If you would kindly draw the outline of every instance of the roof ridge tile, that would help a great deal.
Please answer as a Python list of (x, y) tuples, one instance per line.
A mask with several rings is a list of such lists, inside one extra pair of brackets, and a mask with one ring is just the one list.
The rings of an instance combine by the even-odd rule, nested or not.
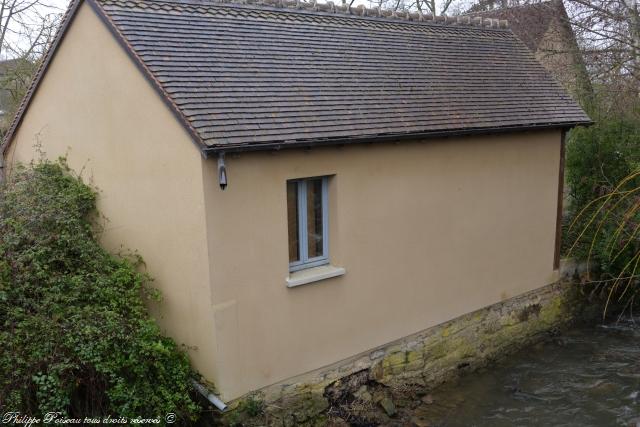
[(355, 7), (344, 4), (339, 6), (332, 1), (321, 3), (316, 0), (307, 1), (301, 0), (206, 0), (202, 1), (176, 0), (98, 0), (103, 4), (125, 5), (129, 7), (133, 6), (168, 11), (174, 10), (179, 11), (188, 11), (207, 14), (207, 6), (238, 6), (242, 7), (251, 6), (258, 10), (262, 8), (287, 9), (293, 12), (297, 11), (327, 13), (350, 17), (361, 17), (378, 18), (401, 21), (424, 22), (452, 25), (462, 25), (495, 29), (509, 29), (508, 21), (499, 19), (464, 16), (434, 15), (430, 13), (403, 11), (388, 9), (383, 9), (379, 7), (368, 8), (363, 5)]

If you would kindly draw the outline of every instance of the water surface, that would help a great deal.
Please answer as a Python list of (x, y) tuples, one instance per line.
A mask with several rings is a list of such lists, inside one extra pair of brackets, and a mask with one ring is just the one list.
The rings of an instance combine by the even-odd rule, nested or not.
[(482, 371), (468, 375), (454, 383), (444, 385), (433, 391), (419, 407), (401, 415), (405, 424), (423, 426), (632, 426), (640, 425), (640, 318), (603, 326), (577, 328), (549, 341), (530, 348)]

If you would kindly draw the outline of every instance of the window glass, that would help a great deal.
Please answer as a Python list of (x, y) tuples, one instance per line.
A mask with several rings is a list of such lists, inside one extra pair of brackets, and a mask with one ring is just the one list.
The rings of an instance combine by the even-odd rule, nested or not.
[(301, 179), (287, 181), (287, 200), (288, 244), (290, 271), (296, 271), (307, 268), (328, 264), (328, 243), (327, 239), (328, 223), (327, 199), (328, 177), (315, 178)]
[(289, 246), (289, 262), (300, 261), (299, 245), (298, 196), (298, 187), (299, 183), (295, 181), (289, 181), (287, 184), (287, 202)]
[(312, 258), (324, 255), (323, 252), (323, 217), (322, 194), (322, 179), (306, 180), (307, 188), (307, 234), (308, 258)]

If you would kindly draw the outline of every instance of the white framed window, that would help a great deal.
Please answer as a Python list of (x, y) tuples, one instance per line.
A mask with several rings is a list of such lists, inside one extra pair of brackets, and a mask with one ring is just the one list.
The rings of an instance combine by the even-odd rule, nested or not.
[(297, 179), (287, 181), (287, 203), (288, 225), (289, 259), (289, 270), (293, 272), (312, 267), (329, 264), (328, 243), (328, 177), (315, 177), (313, 178)]

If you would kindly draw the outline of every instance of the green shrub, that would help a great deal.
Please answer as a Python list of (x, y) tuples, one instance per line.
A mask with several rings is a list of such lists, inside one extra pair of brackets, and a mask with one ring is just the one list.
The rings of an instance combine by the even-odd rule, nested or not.
[(579, 212), (589, 201), (610, 191), (625, 177), (638, 167), (640, 163), (640, 122), (629, 120), (603, 120), (588, 128), (576, 128), (570, 132), (567, 142), (566, 165), (567, 181), (570, 197), (570, 206), (571, 212)]
[[(593, 265), (601, 273), (615, 276), (626, 262), (624, 255), (613, 259), (611, 252), (611, 243), (604, 237), (612, 236), (617, 224), (615, 215), (609, 216), (600, 229), (599, 238), (594, 242), (596, 228), (590, 227), (582, 234), (592, 215), (599, 207), (598, 203), (588, 204), (613, 191), (620, 182), (640, 166), (640, 123), (632, 120), (604, 120), (588, 128), (578, 128), (571, 131), (567, 142), (566, 173), (566, 182), (569, 195), (568, 216), (565, 222), (565, 238), (563, 239), (565, 252), (573, 245), (571, 256), (586, 259), (589, 255)], [(624, 185), (633, 186), (640, 183), (640, 179), (634, 178)], [(618, 207), (625, 206), (624, 200)], [(579, 242), (575, 240), (580, 236)]]
[(589, 128), (576, 129), (571, 132), (567, 147), (567, 185), (570, 197), (569, 214), (565, 222), (565, 254), (588, 261), (591, 272), (590, 282), (598, 289), (605, 289), (608, 296), (605, 311), (613, 305), (623, 313), (628, 308), (632, 308), (636, 298), (640, 268), (640, 176), (637, 172), (640, 168), (640, 120), (628, 118), (616, 120), (604, 120)]
[(604, 310), (605, 316), (610, 305), (621, 308), (620, 316), (628, 309), (632, 313), (638, 295), (640, 280), (640, 196), (640, 169), (622, 179), (615, 187), (602, 196), (596, 198), (589, 203), (577, 214), (569, 227), (569, 232), (574, 232), (576, 236), (569, 251), (570, 255), (577, 247), (577, 252), (581, 251), (589, 264), (593, 265), (592, 261), (598, 261), (598, 270), (597, 287), (603, 284), (608, 293), (607, 301)]
[(156, 295), (148, 286), (149, 278), (136, 268), (142, 260), (136, 257), (118, 257), (110, 254), (97, 243), (96, 216), (96, 193), (68, 170), (65, 161), (54, 162), (42, 161), (29, 167), (18, 168), (0, 189), (0, 405), (4, 410), (18, 411), (36, 416), (52, 411), (61, 411), (69, 416), (109, 415), (133, 418), (163, 416), (173, 412), (184, 423), (197, 416), (199, 409), (190, 396), (190, 380), (193, 376), (187, 357), (172, 340), (163, 336), (145, 308), (144, 299)]

